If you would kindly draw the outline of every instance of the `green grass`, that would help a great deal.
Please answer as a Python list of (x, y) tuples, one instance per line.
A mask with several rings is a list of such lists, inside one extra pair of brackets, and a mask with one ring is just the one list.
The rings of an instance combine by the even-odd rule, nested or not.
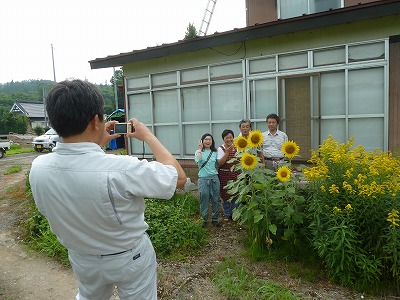
[(34, 148), (32, 147), (29, 148), (21, 147), (21, 145), (17, 144), (12, 144), (9, 151), (8, 149), (6, 152), (6, 155), (12, 155), (26, 153), (35, 152)]
[(5, 171), (4, 175), (8, 175), (22, 171), (22, 166), (16, 165), (14, 165), (10, 167)]
[(226, 259), (215, 267), (215, 272), (212, 276), (212, 280), (222, 294), (228, 298), (226, 299), (237, 300), (269, 299), (282, 300), (297, 300), (301, 299), (284, 286), (273, 283), (271, 280), (259, 278), (255, 276), (243, 265), (232, 259)]

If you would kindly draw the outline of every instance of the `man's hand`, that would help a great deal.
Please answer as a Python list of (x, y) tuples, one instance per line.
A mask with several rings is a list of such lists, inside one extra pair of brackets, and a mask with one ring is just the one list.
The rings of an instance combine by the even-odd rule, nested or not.
[(104, 146), (112, 140), (121, 136), (120, 134), (111, 134), (111, 131), (114, 130), (114, 125), (119, 122), (117, 121), (110, 121), (105, 124), (105, 130), (103, 138), (100, 145), (102, 147)]

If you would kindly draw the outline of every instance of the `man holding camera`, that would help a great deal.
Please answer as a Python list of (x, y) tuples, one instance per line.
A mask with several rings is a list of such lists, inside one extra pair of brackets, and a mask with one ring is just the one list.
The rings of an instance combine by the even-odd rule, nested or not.
[(110, 299), (116, 285), (120, 299), (157, 299), (156, 256), (150, 240), (145, 232), (148, 226), (144, 219), (145, 197), (167, 199), (172, 197), (177, 187), (183, 187), (186, 182), (186, 175), (177, 161), (144, 124), (134, 119), (129, 120), (133, 130), (125, 135), (129, 138), (134, 138), (146, 142), (151, 149), (157, 161), (150, 162), (129, 156), (105, 154), (101, 147), (120, 135), (110, 133), (117, 121), (105, 123), (103, 111), (103, 99), (94, 85), (86, 81), (73, 80), (60, 82), (53, 87), (46, 99), (46, 107), (50, 123), (63, 139), (50, 154), (37, 157), (33, 162), (29, 178), (33, 195), (39, 211), (47, 218), (51, 228), (63, 246), (68, 249), (69, 259), (78, 282), (78, 293), (75, 299)]

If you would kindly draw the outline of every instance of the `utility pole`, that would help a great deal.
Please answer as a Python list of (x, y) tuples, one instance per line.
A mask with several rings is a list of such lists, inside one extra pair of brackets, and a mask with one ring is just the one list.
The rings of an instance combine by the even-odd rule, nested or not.
[(54, 60), (53, 48), (53, 44), (51, 44), (52, 58), (53, 67), (53, 71), (54, 83), (56, 83), (55, 67)]
[(116, 78), (115, 67), (113, 67), (113, 77), (114, 93), (116, 108), (117, 111), (118, 109), (118, 102), (117, 91)]

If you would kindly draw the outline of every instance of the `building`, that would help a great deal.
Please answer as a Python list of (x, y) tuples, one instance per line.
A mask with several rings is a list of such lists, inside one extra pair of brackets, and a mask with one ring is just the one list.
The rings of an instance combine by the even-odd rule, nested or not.
[(48, 123), (46, 119), (45, 107), (43, 102), (36, 102), (20, 101), (16, 101), (12, 107), (10, 111), (12, 113), (26, 116), (30, 122), (28, 130), (29, 131), (37, 126), (44, 128), (46, 128)]
[[(310, 149), (316, 149), (330, 134), (340, 143), (354, 136), (356, 145), (361, 144), (368, 150), (400, 150), (400, 0), (372, 1), (350, 0), (304, 0), (292, 1), (278, 0), (246, 0), (247, 27), (159, 46), (90, 60), (91, 69), (123, 66), (127, 119), (135, 117), (150, 127), (160, 140), (174, 155), (182, 160), (192, 160), (200, 137), (207, 132), (212, 133), (218, 145), (222, 143), (221, 134), (226, 127), (239, 134), (238, 121), (248, 117), (253, 123), (253, 128), (263, 131), (267, 130), (265, 118), (268, 113), (277, 113), (281, 118), (280, 129), (301, 146), (301, 159), (306, 160), (310, 157)], [(143, 146), (141, 142), (132, 139), (129, 144), (129, 153), (151, 157), (150, 149)]]

